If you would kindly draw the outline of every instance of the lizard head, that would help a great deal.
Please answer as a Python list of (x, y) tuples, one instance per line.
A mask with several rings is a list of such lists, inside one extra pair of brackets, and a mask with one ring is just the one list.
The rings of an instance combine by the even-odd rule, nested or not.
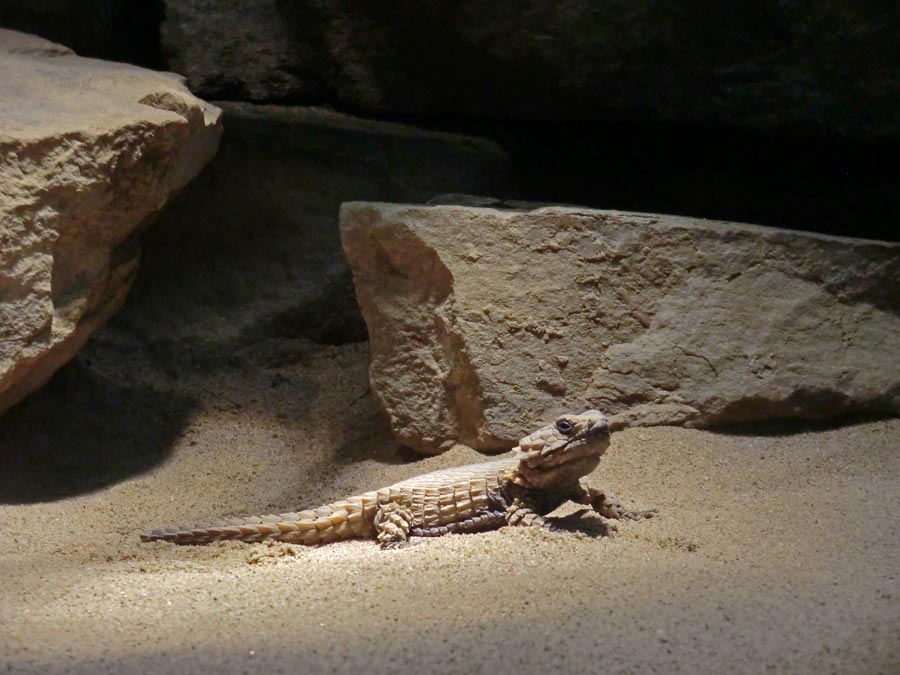
[(542, 488), (557, 484), (574, 482), (594, 469), (609, 445), (610, 433), (606, 416), (596, 410), (590, 410), (576, 415), (565, 414), (559, 417), (552, 423), (521, 439), (518, 447), (519, 459), (516, 482), (535, 488)]

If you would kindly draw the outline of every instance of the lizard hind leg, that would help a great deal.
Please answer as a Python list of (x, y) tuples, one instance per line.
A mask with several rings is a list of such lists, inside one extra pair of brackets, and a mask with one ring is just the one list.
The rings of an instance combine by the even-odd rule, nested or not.
[(409, 543), (409, 536), (413, 523), (413, 516), (409, 509), (402, 504), (394, 503), (380, 504), (374, 518), (374, 523), (377, 534), (376, 538), (381, 549), (385, 550), (403, 547)]

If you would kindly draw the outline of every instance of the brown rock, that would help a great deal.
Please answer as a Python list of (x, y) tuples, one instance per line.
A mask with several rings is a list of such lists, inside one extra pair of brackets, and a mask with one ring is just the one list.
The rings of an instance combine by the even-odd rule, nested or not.
[(148, 71), (127, 65), (80, 58), (41, 39), (0, 30), (0, 332), (0, 412), (46, 381), (121, 304), (126, 296), (136, 269), (140, 247), (134, 236), (215, 153), (221, 131), (219, 110), (190, 95), (177, 75)]
[(900, 133), (896, 112), (900, 97), (897, 45), (900, 34), (893, 7), (841, 0), (824, 3), (791, 3), (768, 0), (736, 9), (732, 3), (666, 3), (643, 0), (628, 2), (508, 0), (447, 2), (374, 3), (370, 0), (167, 0), (162, 37), (170, 68), (188, 75), (192, 89), (207, 97), (267, 101), (331, 102), (353, 110), (380, 114), (447, 115), (501, 118), (703, 124), (758, 128), (799, 126), (845, 137), (895, 137)]
[(399, 442), (424, 453), (436, 453), (447, 439), (483, 448), (513, 445), (521, 431), (562, 410), (595, 407), (614, 415), (616, 424), (714, 426), (788, 418), (831, 419), (851, 412), (900, 412), (900, 360), (896, 359), (900, 324), (900, 245), (680, 217), (556, 207), (520, 212), (453, 206), (420, 207), (352, 202), (341, 207), (342, 238), (370, 334), (372, 386), (389, 414)]
[(166, 19), (161, 28), (161, 36), (168, 58), (168, 67), (186, 76), (193, 91), (212, 93), (209, 98), (278, 102), (287, 100), (309, 102), (322, 100), (323, 91), (316, 69), (318, 63), (316, 42), (307, 39), (298, 39), (285, 15), (293, 10), (278, 0), (193, 0), (189, 2), (166, 2)]
[(69, 48), (38, 36), (0, 28), (0, 53), (39, 56), (68, 56), (76, 54)]

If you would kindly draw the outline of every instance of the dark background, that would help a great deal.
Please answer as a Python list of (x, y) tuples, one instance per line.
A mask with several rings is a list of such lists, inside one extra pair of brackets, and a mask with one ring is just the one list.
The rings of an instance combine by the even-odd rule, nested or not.
[(686, 1), (677, 3), (588, 1), (406, 2), (238, 0), (0, 0), (0, 25), (37, 34), (69, 46), (79, 54), (181, 72), (197, 95), (213, 100), (243, 100), (261, 104), (322, 105), (359, 115), (484, 136), (498, 141), (512, 155), (523, 199), (621, 209), (663, 212), (897, 241), (900, 237), (900, 16), (896, 3), (764, 0), (741, 7)]

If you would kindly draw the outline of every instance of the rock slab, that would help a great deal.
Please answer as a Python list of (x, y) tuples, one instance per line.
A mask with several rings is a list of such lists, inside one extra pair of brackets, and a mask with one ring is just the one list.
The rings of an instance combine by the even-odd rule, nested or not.
[(900, 245), (671, 216), (557, 207), (512, 211), (472, 207), (347, 203), (341, 209), (341, 235), (371, 340), (371, 385), (390, 416), (397, 440), (420, 452), (433, 455), (456, 440), (484, 450), (511, 446), (525, 430), (561, 411), (594, 407), (613, 415), (615, 424), (709, 427), (793, 418), (829, 420), (851, 413), (900, 413)]
[(181, 187), (197, 174), (216, 151), (221, 131), (220, 110), (192, 96), (179, 76), (116, 63), (80, 58), (64, 47), (33, 37), (0, 29), (0, 413), (46, 381), (123, 302), (134, 277), (141, 248), (135, 236)]

